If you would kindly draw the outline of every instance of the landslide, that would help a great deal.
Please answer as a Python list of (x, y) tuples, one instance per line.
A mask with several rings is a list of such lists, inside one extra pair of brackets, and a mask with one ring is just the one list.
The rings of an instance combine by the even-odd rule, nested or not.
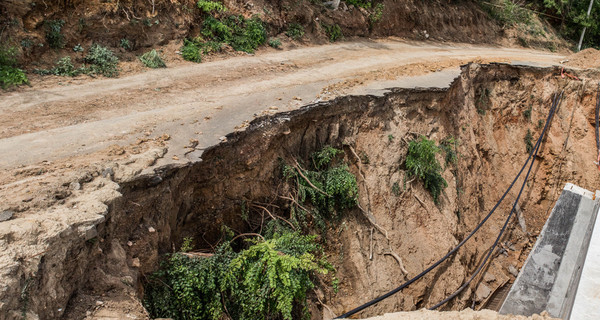
[[(327, 144), (344, 150), (351, 172), (358, 178), (360, 208), (349, 211), (321, 237), (327, 257), (336, 268), (340, 291), (336, 294), (327, 282), (319, 282), (317, 289), (309, 295), (311, 318), (320, 319), (339, 314), (394, 288), (404, 279), (414, 276), (455, 246), (481, 219), (495, 203), (527, 157), (526, 135), (539, 135), (554, 93), (564, 89), (565, 95), (542, 147), (520, 206), (524, 223), (514, 220), (493, 259), (481, 277), (444, 309), (485, 308), (515, 277), (566, 181), (594, 191), (600, 180), (595, 163), (594, 110), (598, 73), (594, 71), (573, 71), (583, 82), (561, 77), (560, 69), (471, 64), (464, 67), (460, 77), (447, 89), (396, 89), (382, 96), (349, 96), (254, 120), (246, 130), (230, 134), (219, 144), (204, 151), (201, 162), (155, 167), (154, 163), (167, 152), (162, 146), (119, 161), (92, 166), (53, 184), (35, 173), (0, 190), (3, 203), (14, 203), (12, 220), (0, 222), (0, 243), (5, 249), (0, 257), (0, 319), (34, 318), (57, 319), (148, 317), (139, 300), (143, 298), (143, 284), (166, 254), (178, 249), (185, 237), (193, 237), (201, 248), (210, 251), (220, 238), (222, 225), (242, 233), (253, 231), (241, 216), (243, 203), (271, 203), (275, 214), (285, 217), (288, 213), (277, 199), (278, 186), (282, 183), (280, 160), (307, 162), (311, 154)], [(516, 195), (513, 191), (488, 223), (453, 257), (430, 274), (398, 294), (359, 314), (363, 317), (401, 310), (414, 310), (433, 305), (458, 288), (471, 273), (491, 244)], [(457, 162), (445, 163), (442, 175), (448, 183), (436, 205), (421, 181), (408, 178), (405, 165), (408, 142), (422, 135), (439, 143), (451, 137), (456, 141)], [(39, 194), (48, 195), (45, 206), (27, 206)], [(249, 211), (250, 219), (261, 219), (261, 211)]]
[[(113, 49), (125, 61), (135, 61), (137, 56), (151, 48), (162, 47), (168, 52), (167, 62), (178, 58), (173, 53), (181, 46), (184, 38), (193, 38), (199, 35), (204, 17), (196, 4), (197, 0), (129, 0), (115, 1), (93, 0), (60, 0), (36, 1), (7, 0), (0, 3), (0, 41), (15, 45), (21, 49), (23, 63), (32, 69), (53, 65), (59, 58), (68, 55), (75, 61), (82, 60), (83, 56), (72, 49), (79, 44), (86, 49), (96, 42)], [(398, 36), (418, 40), (430, 39), (448, 41), (476, 43), (492, 43), (498, 40), (500, 28), (477, 4), (469, 1), (396, 1), (390, 0), (374, 1), (384, 6), (381, 15), (374, 16), (374, 6), (368, 10), (341, 2), (337, 11), (323, 6), (323, 1), (295, 0), (226, 0), (222, 2), (228, 9), (228, 14), (242, 15), (248, 18), (258, 14), (267, 25), (269, 36), (282, 38), (285, 48), (293, 47), (300, 43), (327, 43), (331, 38), (324, 27), (338, 25), (344, 37), (360, 37)], [(52, 49), (45, 38), (50, 22), (64, 20), (61, 32), (64, 37), (64, 48)], [(292, 23), (303, 25), (306, 34), (300, 42), (294, 41), (284, 34)], [(129, 48), (124, 48), (121, 41), (127, 39)]]

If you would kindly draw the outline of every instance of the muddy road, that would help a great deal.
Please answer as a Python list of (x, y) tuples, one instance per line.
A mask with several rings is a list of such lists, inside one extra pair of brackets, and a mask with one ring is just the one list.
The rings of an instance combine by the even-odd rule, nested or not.
[(337, 96), (355, 93), (376, 93), (378, 89), (396, 86), (444, 86), (459, 72), (458, 67), (470, 61), (526, 63), (545, 66), (559, 63), (563, 56), (547, 52), (520, 49), (489, 47), (461, 44), (408, 42), (395, 39), (363, 40), (284, 51), (265, 50), (256, 54), (199, 64), (182, 62), (162, 70), (154, 70), (115, 79), (65, 78), (47, 78), (42, 82), (34, 80), (32, 87), (9, 93), (0, 93), (0, 169), (12, 169), (45, 161), (51, 161), (89, 154), (116, 144), (125, 145), (149, 138), (168, 135), (169, 150), (161, 162), (182, 162), (198, 159), (204, 148), (218, 142), (227, 133), (244, 127), (248, 121), (261, 114), (295, 109), (310, 102), (330, 99)]

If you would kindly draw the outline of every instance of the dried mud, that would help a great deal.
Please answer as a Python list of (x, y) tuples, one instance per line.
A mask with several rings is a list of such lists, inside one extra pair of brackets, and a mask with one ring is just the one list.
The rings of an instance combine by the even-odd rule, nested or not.
[[(323, 283), (310, 295), (313, 319), (330, 318), (384, 293), (423, 270), (460, 241), (493, 206), (527, 157), (524, 138), (528, 130), (535, 136), (541, 132), (537, 122), (545, 120), (553, 94), (563, 89), (566, 94), (543, 145), (520, 207), (524, 215), (525, 227), (513, 220), (494, 259), (481, 277), (444, 309), (485, 308), (498, 291), (510, 285), (531, 248), (564, 183), (571, 182), (594, 191), (600, 182), (597, 172), (593, 124), (597, 71), (569, 71), (585, 81), (561, 78), (559, 68), (535, 68), (495, 64), (487, 65), (469, 64), (448, 89), (396, 89), (382, 96), (348, 96), (253, 120), (245, 130), (229, 134), (223, 142), (204, 151), (201, 162), (157, 167), (153, 164), (167, 152), (159, 140), (132, 157), (114, 158), (88, 167), (57, 187), (44, 185), (34, 172), (24, 172), (0, 193), (7, 200), (13, 188), (29, 178), (39, 182), (11, 200), (15, 214), (12, 220), (0, 222), (0, 245), (5, 248), (0, 258), (0, 319), (37, 318), (41, 319), (124, 318), (147, 318), (140, 302), (144, 277), (157, 268), (162, 255), (178, 248), (184, 236), (194, 236), (196, 247), (208, 249), (218, 241), (222, 224), (242, 233), (250, 228), (240, 217), (243, 201), (279, 204), (277, 194), (281, 179), (279, 158), (308, 160), (309, 155), (327, 144), (344, 149), (351, 169), (359, 179), (360, 203), (387, 232), (387, 237), (372, 226), (359, 209), (351, 210), (323, 239), (328, 257), (337, 269), (341, 290), (336, 294)], [(359, 314), (362, 318), (400, 310), (409, 311), (431, 306), (458, 288), (471, 273), (492, 242), (516, 195), (513, 191), (493, 217), (455, 256), (435, 271), (398, 294)], [(438, 206), (420, 182), (407, 180), (404, 165), (408, 141), (422, 134), (438, 142), (451, 136), (457, 139), (458, 163), (446, 165), (442, 176), (449, 182)], [(49, 201), (29, 208), (23, 200), (36, 189), (49, 191)], [(391, 247), (401, 258), (408, 274), (404, 274), (390, 252)], [(356, 159), (352, 151), (367, 157), (368, 161)], [(260, 211), (250, 211), (251, 218), (260, 218)], [(402, 192), (393, 192), (395, 183)]]

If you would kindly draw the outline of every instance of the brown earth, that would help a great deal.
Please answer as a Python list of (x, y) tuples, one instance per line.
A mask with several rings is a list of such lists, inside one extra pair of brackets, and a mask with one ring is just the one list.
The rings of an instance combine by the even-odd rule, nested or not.
[[(181, 46), (184, 38), (193, 38), (199, 34), (204, 17), (196, 5), (197, 0), (158, 0), (154, 1), (138, 0), (107, 1), (95, 0), (61, 0), (35, 1), (8, 0), (0, 2), (0, 41), (16, 46), (22, 50), (22, 62), (27, 70), (51, 67), (60, 57), (69, 56), (78, 64), (83, 62), (84, 53), (73, 52), (74, 46), (81, 45), (86, 50), (95, 42), (113, 49), (123, 62), (123, 74), (137, 73), (144, 70), (136, 57), (152, 48), (161, 49), (168, 64), (182, 60), (176, 52)], [(331, 10), (312, 0), (252, 0), (224, 0), (224, 4), (229, 10), (227, 14), (240, 14), (246, 17), (259, 14), (267, 25), (269, 36), (281, 38), (284, 50), (312, 44), (323, 44), (330, 41), (322, 25), (339, 25), (345, 38), (398, 36), (406, 39), (446, 41), (469, 43), (496, 43), (520, 45), (518, 39), (498, 26), (478, 4), (468, 1), (451, 2), (442, 0), (428, 1), (413, 0), (407, 1), (383, 0), (384, 9), (380, 21), (371, 22), (373, 11), (346, 5), (343, 1), (337, 10)], [(62, 30), (66, 46), (62, 49), (50, 49), (45, 38), (47, 21), (65, 20)], [(553, 36), (550, 29), (547, 33), (540, 27), (543, 40), (537, 48), (548, 48), (550, 43), (555, 50), (565, 48), (565, 43)], [(285, 33), (290, 23), (300, 23), (305, 27), (306, 35), (300, 42), (291, 40)], [(127, 50), (120, 47), (121, 39), (128, 39), (133, 49)], [(235, 53), (229, 48), (225, 54), (218, 54), (227, 56), (245, 53)], [(87, 78), (83, 76), (77, 79), (64, 81), (80, 81)]]
[(467, 309), (462, 311), (442, 312), (438, 312), (426, 310), (422, 310), (411, 312), (404, 312), (385, 314), (386, 315), (370, 318), (364, 320), (438, 320), (436, 319), (445, 320), (523, 320), (527, 319), (534, 320), (547, 320), (554, 319), (545, 313), (538, 315), (534, 315), (530, 317), (509, 315), (500, 315), (495, 312), (490, 310), (474, 311), (470, 309)]
[(600, 51), (593, 48), (589, 48), (565, 57), (568, 61), (565, 64), (572, 67), (581, 68), (600, 68)]
[[(220, 225), (225, 224), (242, 233), (250, 228), (239, 217), (241, 200), (284, 206), (276, 199), (279, 176), (277, 157), (307, 159), (308, 155), (327, 143), (344, 149), (352, 170), (359, 178), (361, 205), (387, 235), (389, 240), (373, 226), (361, 211), (353, 210), (327, 234), (327, 254), (337, 268), (341, 291), (336, 294), (324, 283), (311, 296), (313, 318), (318, 319), (341, 313), (387, 291), (424, 269), (462, 239), (492, 206), (526, 157), (524, 138), (526, 132), (539, 133), (538, 121), (544, 119), (553, 93), (564, 89), (566, 94), (543, 146), (521, 206), (526, 222), (524, 231), (515, 220), (485, 274), (446, 308), (454, 310), (485, 307), (491, 298), (515, 278), (510, 268), (520, 268), (565, 182), (571, 182), (594, 191), (600, 181), (596, 173), (592, 118), (598, 73), (572, 71), (585, 82), (561, 78), (559, 70), (501, 65), (469, 65), (449, 89), (398, 89), (382, 97), (370, 96), (345, 97), (255, 120), (244, 130), (227, 136), (226, 141), (203, 152), (201, 161), (163, 167), (155, 165), (166, 153), (164, 144), (169, 139), (141, 142), (137, 149), (115, 147), (95, 163), (75, 162), (69, 167), (63, 161), (25, 168), (0, 189), (3, 199), (18, 203), (11, 220), (0, 223), (0, 240), (6, 249), (1, 257), (0, 319), (19, 318), (21, 310), (44, 319), (63, 316), (68, 319), (146, 317), (138, 301), (144, 276), (156, 268), (162, 253), (171, 252), (185, 236), (193, 236), (201, 248), (218, 241)], [(457, 288), (470, 273), (492, 241), (515, 196), (513, 192), (483, 229), (448, 263), (402, 292), (360, 314), (364, 317), (400, 310), (416, 310), (434, 304)], [(407, 182), (407, 189), (396, 196), (392, 189), (395, 183), (402, 185), (407, 142), (422, 133), (437, 142), (451, 135), (458, 139), (458, 163), (447, 165), (443, 175), (449, 185), (437, 207), (419, 181)], [(409, 274), (404, 274), (390, 252), (395, 251)], [(46, 202), (38, 204), (37, 192), (47, 189)], [(367, 155), (369, 162), (361, 164), (352, 153)], [(273, 208), (274, 213), (285, 216), (285, 210)], [(487, 295), (475, 294), (485, 285)], [(261, 211), (251, 211), (253, 217), (260, 217)], [(531, 108), (531, 120), (523, 114)]]

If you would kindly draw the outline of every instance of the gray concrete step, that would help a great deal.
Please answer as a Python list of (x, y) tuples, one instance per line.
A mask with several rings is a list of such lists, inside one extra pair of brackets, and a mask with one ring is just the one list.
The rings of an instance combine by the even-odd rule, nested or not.
[[(524, 315), (528, 316), (546, 311), (552, 316), (563, 319), (569, 319), (574, 302), (591, 236), (599, 205), (600, 192), (593, 193), (577, 186), (567, 183), (563, 190), (541, 232), (536, 243), (518, 276), (500, 310), (500, 314)], [(596, 306), (600, 307), (600, 300)]]

